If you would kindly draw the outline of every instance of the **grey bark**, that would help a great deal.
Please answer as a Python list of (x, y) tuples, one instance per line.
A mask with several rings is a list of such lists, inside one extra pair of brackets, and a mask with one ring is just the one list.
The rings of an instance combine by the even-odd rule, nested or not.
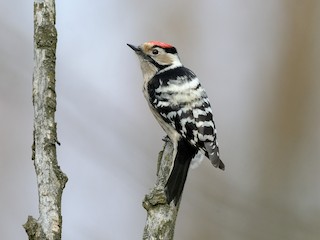
[(167, 204), (164, 189), (167, 180), (169, 176), (171, 167), (173, 162), (172, 156), (173, 152), (173, 144), (167, 139), (164, 146), (163, 150), (159, 153), (157, 174), (157, 178), (156, 183), (154, 187), (149, 194), (146, 195), (143, 202), (143, 206), (147, 212), (147, 218), (143, 236), (143, 240), (169, 240), (173, 239), (176, 220), (179, 208), (179, 202), (176, 207), (173, 200), (170, 204)]
[(55, 117), (56, 105), (55, 80), (56, 47), (57, 41), (57, 32), (55, 26), (55, 4), (54, 0), (35, 0), (34, 5), (34, 61), (33, 86), (34, 123), (33, 144), (33, 151), (32, 158), (34, 162), (38, 187), (39, 203), (39, 217), (37, 220), (30, 215), (24, 226), (29, 238), (35, 240), (45, 239), (52, 240), (56, 240), (61, 239), (62, 220), (61, 211), (61, 199), (63, 190), (67, 181), (66, 175), (61, 171), (56, 158), (56, 150), (57, 138)]

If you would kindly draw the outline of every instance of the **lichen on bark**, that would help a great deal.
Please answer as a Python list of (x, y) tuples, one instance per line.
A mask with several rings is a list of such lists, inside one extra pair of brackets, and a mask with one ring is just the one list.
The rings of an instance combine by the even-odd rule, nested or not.
[(56, 153), (57, 135), (56, 129), (55, 114), (56, 109), (55, 74), (57, 35), (55, 24), (55, 4), (54, 0), (47, 0), (39, 1), (34, 1), (34, 61), (33, 86), (32, 96), (34, 109), (34, 126), (32, 152), (32, 159), (34, 162), (38, 187), (39, 203), (39, 211), (40, 217), (36, 219), (30, 216), (24, 226), (29, 238), (33, 240), (41, 240), (45, 239), (52, 240), (61, 240), (62, 221), (61, 208), (61, 199), (63, 190), (67, 181), (67, 177), (61, 170), (58, 164)]
[(175, 224), (179, 208), (180, 201), (176, 206), (173, 201), (169, 204), (167, 204), (166, 197), (164, 191), (165, 185), (170, 173), (170, 171), (173, 161), (172, 157), (173, 151), (173, 145), (170, 140), (166, 138), (163, 150), (159, 153), (157, 169), (157, 179), (154, 187), (149, 194), (146, 195), (143, 201), (143, 206), (147, 212), (147, 218), (144, 230), (143, 237), (144, 240), (172, 240), (174, 235)]

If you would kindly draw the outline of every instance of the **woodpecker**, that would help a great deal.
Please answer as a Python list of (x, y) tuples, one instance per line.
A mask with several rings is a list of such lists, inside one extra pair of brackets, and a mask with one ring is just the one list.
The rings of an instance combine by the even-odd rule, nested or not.
[(224, 164), (220, 159), (216, 133), (216, 129), (209, 100), (196, 75), (190, 70), (181, 64), (176, 48), (169, 44), (157, 41), (150, 41), (137, 46), (127, 44), (138, 55), (143, 76), (143, 92), (152, 113), (170, 139), (174, 146), (173, 157), (174, 162), (171, 168), (170, 174), (165, 186), (165, 191), (168, 205), (173, 199), (176, 206), (180, 199), (187, 176), (190, 163), (195, 156), (199, 152), (203, 154), (210, 160), (214, 167), (224, 170), (225, 168)]

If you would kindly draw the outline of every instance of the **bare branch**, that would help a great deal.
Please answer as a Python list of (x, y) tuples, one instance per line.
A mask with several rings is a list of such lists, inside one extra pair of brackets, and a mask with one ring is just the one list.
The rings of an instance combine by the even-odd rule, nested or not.
[(39, 199), (39, 219), (37, 220), (30, 216), (24, 226), (29, 238), (36, 240), (41, 239), (56, 240), (61, 239), (62, 218), (61, 213), (61, 199), (63, 190), (67, 181), (66, 175), (61, 171), (56, 158), (56, 146), (57, 140), (55, 116), (56, 106), (55, 79), (56, 48), (57, 40), (57, 32), (55, 26), (55, 4), (54, 0), (35, 0), (34, 5), (34, 61), (35, 63), (33, 77), (33, 94), (34, 116), (34, 130), (33, 157), (37, 179)]
[(167, 204), (165, 195), (164, 190), (166, 182), (169, 176), (173, 160), (172, 157), (173, 149), (173, 145), (170, 140), (166, 140), (163, 151), (159, 153), (157, 174), (157, 178), (156, 183), (154, 187), (149, 194), (145, 196), (143, 203), (144, 208), (147, 210), (147, 218), (143, 236), (143, 240), (150, 240), (154, 239), (161, 240), (169, 240), (173, 239), (176, 220), (179, 208), (179, 202), (176, 207), (173, 200), (170, 204)]

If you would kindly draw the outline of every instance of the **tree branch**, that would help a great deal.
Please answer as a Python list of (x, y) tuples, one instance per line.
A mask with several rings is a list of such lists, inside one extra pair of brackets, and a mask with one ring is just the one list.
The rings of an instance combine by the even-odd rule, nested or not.
[(34, 5), (34, 61), (35, 63), (33, 77), (33, 94), (34, 116), (33, 151), (32, 158), (34, 161), (38, 187), (39, 201), (39, 219), (37, 220), (30, 216), (24, 226), (29, 238), (35, 240), (41, 239), (56, 240), (61, 239), (62, 218), (61, 213), (61, 199), (63, 190), (67, 181), (67, 176), (61, 171), (56, 158), (56, 148), (57, 138), (55, 117), (56, 105), (55, 80), (56, 47), (57, 41), (57, 32), (55, 26), (55, 4), (54, 0), (35, 0)]
[(147, 217), (146, 224), (144, 230), (143, 239), (146, 240), (154, 239), (161, 240), (169, 240), (173, 239), (176, 219), (177, 217), (180, 201), (176, 207), (173, 200), (170, 204), (167, 204), (165, 195), (164, 190), (166, 182), (169, 176), (171, 167), (173, 162), (172, 156), (173, 152), (173, 145), (170, 140), (166, 138), (163, 150), (159, 153), (157, 174), (157, 178), (156, 183), (154, 187), (149, 194), (146, 195), (143, 202), (143, 206), (147, 211)]

